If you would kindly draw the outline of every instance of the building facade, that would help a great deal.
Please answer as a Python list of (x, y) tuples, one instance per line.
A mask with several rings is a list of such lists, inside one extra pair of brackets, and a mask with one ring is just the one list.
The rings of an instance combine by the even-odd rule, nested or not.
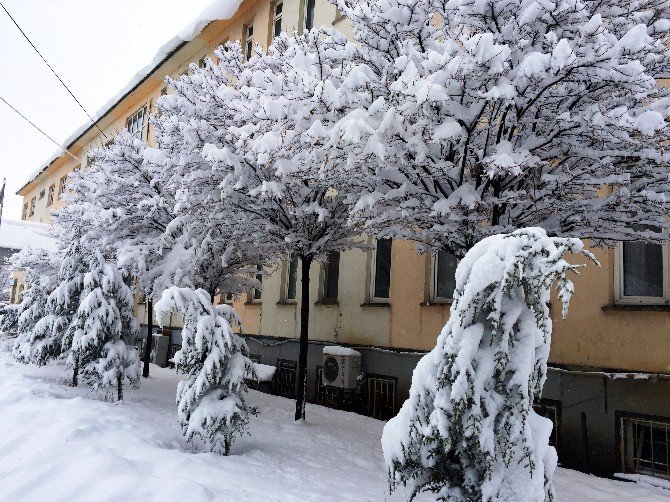
[[(574, 281), (576, 291), (566, 320), (562, 319), (559, 301), (553, 301), (551, 311), (554, 322), (548, 381), (536, 410), (555, 422), (553, 438), (563, 465), (602, 475), (618, 472), (639, 473), (670, 478), (670, 267), (667, 246), (623, 242), (607, 250), (594, 250), (601, 266), (588, 265)], [(369, 249), (348, 251), (332, 255), (311, 270), (309, 398), (327, 405), (347, 407), (383, 419), (394, 415), (408, 394), (412, 372), (420, 356), (434, 347), (437, 336), (448, 319), (456, 259), (447, 255), (418, 255), (412, 242), (368, 239)], [(287, 0), (276, 2), (245, 0), (230, 19), (209, 22), (192, 40), (171, 42), (144, 74), (140, 74), (97, 118), (97, 126), (85, 126), (65, 144), (72, 155), (56, 155), (17, 192), (24, 198), (22, 220), (50, 222), (50, 212), (61, 207), (69, 172), (87, 165), (88, 151), (111, 140), (124, 127), (150, 143), (154, 140), (147, 118), (165, 89), (164, 77), (183, 74), (227, 40), (240, 40), (246, 57), (252, 57), (256, 46), (265, 49), (278, 31), (301, 31), (312, 26), (331, 25), (351, 37), (351, 25), (327, 0)], [(287, 257), (266, 273), (261, 292), (252, 291), (231, 300), (243, 321), (243, 331), (255, 360), (278, 367), (275, 391), (290, 398), (295, 395), (300, 311), (299, 263)], [(352, 346), (360, 353), (363, 378), (352, 396), (322, 385), (322, 352), (325, 345)], [(173, 345), (179, 344), (179, 319), (171, 319)], [(146, 324), (145, 308), (138, 295), (136, 314)]]

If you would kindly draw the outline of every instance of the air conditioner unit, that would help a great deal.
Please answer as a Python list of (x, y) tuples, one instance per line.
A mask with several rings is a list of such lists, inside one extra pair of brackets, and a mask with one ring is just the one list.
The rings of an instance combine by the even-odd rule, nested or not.
[(355, 389), (357, 386), (357, 380), (361, 370), (361, 354), (353, 349), (339, 346), (325, 346), (323, 350), (322, 383), (327, 386), (338, 387), (346, 389)]

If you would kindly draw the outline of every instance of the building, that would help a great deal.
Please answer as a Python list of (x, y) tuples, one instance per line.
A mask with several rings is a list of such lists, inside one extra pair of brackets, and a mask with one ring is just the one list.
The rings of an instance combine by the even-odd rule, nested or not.
[[(552, 419), (555, 425), (553, 438), (563, 465), (603, 475), (619, 472), (640, 473), (670, 478), (670, 273), (667, 245), (625, 243), (608, 250), (595, 250), (602, 267), (589, 266), (575, 282), (576, 293), (567, 319), (562, 321), (557, 301), (552, 306), (554, 329), (548, 382), (536, 410)], [(310, 319), (309, 394), (312, 400), (334, 405), (349, 406), (382, 419), (393, 416), (408, 393), (412, 371), (422, 354), (433, 347), (437, 336), (448, 318), (455, 260), (447, 255), (418, 255), (412, 242), (370, 239), (371, 251), (354, 250), (330, 256), (328, 262), (314, 267), (311, 280), (314, 303)], [(67, 149), (80, 160), (59, 153), (43, 165), (18, 192), (24, 199), (23, 220), (49, 222), (49, 211), (60, 207), (70, 171), (86, 165), (88, 150), (112, 140), (115, 131), (125, 128), (150, 142), (154, 139), (147, 121), (157, 99), (165, 90), (164, 75), (179, 76), (227, 40), (240, 39), (246, 57), (251, 57), (255, 43), (266, 48), (276, 32), (328, 24), (351, 36), (351, 24), (324, 0), (244, 1), (229, 18), (206, 22), (199, 20), (188, 36), (177, 37), (95, 118), (104, 135), (93, 125), (85, 125), (66, 142)], [(264, 279), (263, 294), (251, 293), (231, 300), (243, 319), (244, 334), (254, 357), (261, 362), (277, 366), (277, 392), (288, 397), (294, 397), (298, 350), (300, 288), (296, 286), (300, 265), (288, 257), (274, 273)], [(320, 385), (324, 345), (353, 346), (362, 356), (363, 381), (355, 399)], [(146, 314), (138, 299), (136, 314), (146, 324)], [(179, 342), (178, 320), (173, 321), (173, 342)]]

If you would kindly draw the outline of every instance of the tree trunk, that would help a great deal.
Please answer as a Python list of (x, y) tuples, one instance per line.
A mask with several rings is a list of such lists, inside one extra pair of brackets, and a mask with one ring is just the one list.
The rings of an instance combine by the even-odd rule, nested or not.
[(118, 376), (117, 374), (117, 401), (122, 401), (123, 399), (123, 389), (122, 384), (123, 376), (120, 372)]
[(77, 387), (78, 385), (78, 371), (79, 359), (78, 355), (74, 355), (73, 375), (71, 385), (73, 387)]
[(153, 314), (153, 304), (152, 300), (147, 297), (146, 301), (147, 309), (147, 337), (144, 349), (144, 356), (143, 377), (145, 378), (149, 377), (149, 365), (151, 356), (152, 346)]
[(296, 408), (295, 413), (295, 420), (305, 419), (307, 372), (308, 348), (308, 330), (310, 302), (309, 294), (310, 278), (310, 270), (313, 259), (312, 255), (301, 257), (301, 297), (300, 320), (300, 336), (298, 368)]

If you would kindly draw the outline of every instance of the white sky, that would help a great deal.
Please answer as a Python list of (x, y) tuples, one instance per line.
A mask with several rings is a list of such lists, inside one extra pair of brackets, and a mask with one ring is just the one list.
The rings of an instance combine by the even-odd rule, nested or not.
[[(65, 83), (92, 116), (129, 81), (131, 77), (150, 62), (159, 48), (193, 20), (213, 0), (50, 0), (0, 0)], [(4, 12), (0, 8), (0, 95), (61, 144), (75, 130), (87, 121), (87, 117), (53, 75)], [(58, 148), (0, 101), (0, 178), (7, 177), (7, 184), (3, 218), (20, 219), (21, 198), (14, 194), (27, 180), (30, 174), (55, 152)]]

